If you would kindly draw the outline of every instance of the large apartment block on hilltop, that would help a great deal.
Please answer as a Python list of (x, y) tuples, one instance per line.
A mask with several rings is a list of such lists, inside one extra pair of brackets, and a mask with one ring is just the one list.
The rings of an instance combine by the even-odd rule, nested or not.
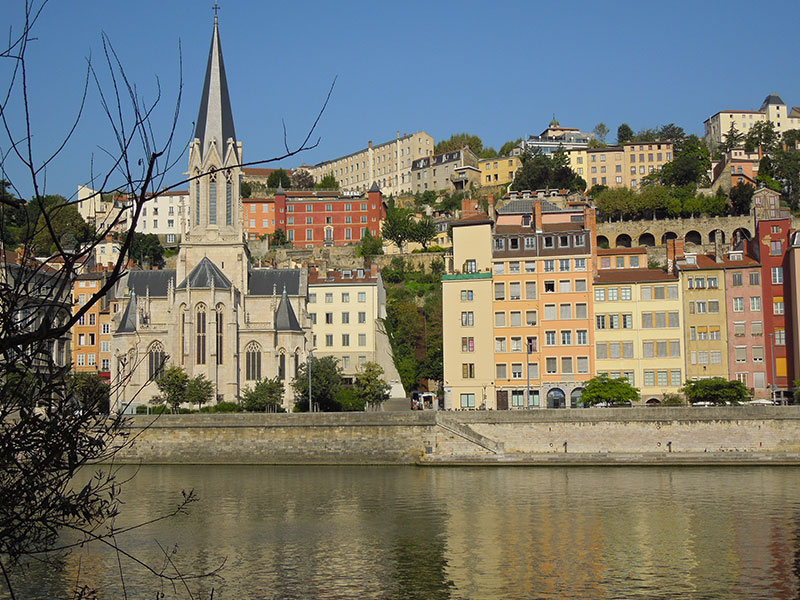
[(411, 169), (413, 160), (433, 154), (434, 138), (422, 130), (412, 134), (397, 134), (396, 139), (374, 146), (371, 140), (366, 148), (342, 157), (323, 162), (307, 168), (314, 178), (315, 183), (319, 183), (326, 175), (332, 174), (338, 181), (340, 190), (365, 192), (376, 182), (386, 195), (395, 195), (412, 192)]
[(641, 185), (642, 179), (662, 169), (664, 165), (673, 159), (673, 144), (669, 142), (636, 142), (601, 148), (590, 148), (574, 149), (567, 152), (571, 169), (585, 180), (588, 188), (598, 185), (604, 185), (612, 188), (619, 187), (636, 188)]
[(439, 191), (443, 190), (450, 191), (468, 189), (468, 182), (465, 186), (466, 181), (470, 180), (478, 182), (479, 178), (478, 157), (467, 146), (460, 149), (435, 155), (427, 156), (413, 161), (411, 170), (412, 188), (412, 193), (421, 193), (427, 190)]
[(747, 134), (756, 123), (764, 121), (771, 121), (776, 131), (781, 134), (791, 129), (800, 129), (800, 107), (788, 107), (778, 94), (770, 94), (765, 98), (759, 110), (725, 110), (715, 113), (704, 122), (706, 144), (713, 150), (724, 141), (725, 136), (733, 125), (739, 133)]

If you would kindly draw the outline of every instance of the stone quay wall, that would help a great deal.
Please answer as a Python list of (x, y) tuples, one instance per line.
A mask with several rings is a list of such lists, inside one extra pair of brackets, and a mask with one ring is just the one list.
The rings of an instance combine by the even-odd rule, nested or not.
[(493, 412), (443, 412), (304, 414), (221, 414), (138, 416), (131, 419), (130, 436), (134, 443), (117, 454), (118, 463), (170, 464), (441, 464), (471, 462), (504, 464), (586, 460), (593, 464), (612, 463), (620, 457), (634, 457), (637, 463), (662, 463), (665, 458), (701, 463), (728, 456), (731, 462), (741, 462), (741, 456), (800, 464), (800, 406), (582, 409)]

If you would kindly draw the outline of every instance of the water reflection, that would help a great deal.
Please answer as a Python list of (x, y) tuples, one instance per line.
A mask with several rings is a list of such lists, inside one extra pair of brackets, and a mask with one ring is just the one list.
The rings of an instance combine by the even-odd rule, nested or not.
[[(144, 468), (124, 490), (126, 501), (121, 524), (137, 522), (168, 510), (178, 502), (179, 490), (194, 488), (201, 499), (187, 515), (141, 529), (123, 540), (126, 548), (158, 565), (162, 561), (156, 540), (167, 548), (178, 547), (174, 559), (183, 572), (211, 571), (224, 560), (223, 578), (192, 583), (195, 597), (233, 598), (642, 598), (797, 598), (800, 573), (800, 470), (788, 468), (484, 468), (189, 466)], [(65, 597), (78, 576), (108, 599), (121, 596), (114, 555), (100, 547), (71, 554), (62, 572), (50, 572), (34, 565), (18, 578), (22, 598)], [(127, 563), (126, 584), (136, 597), (151, 596), (158, 588), (147, 574)], [(165, 588), (168, 597), (181, 597)]]

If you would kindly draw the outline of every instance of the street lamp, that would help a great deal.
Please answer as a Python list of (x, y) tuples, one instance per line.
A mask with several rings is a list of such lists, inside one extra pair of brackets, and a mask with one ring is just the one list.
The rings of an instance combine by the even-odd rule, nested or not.
[(775, 362), (776, 358), (775, 357), (774, 332), (772, 332), (768, 335), (770, 336), (771, 358), (772, 383), (771, 386), (771, 400), (774, 405), (775, 403), (776, 379)]

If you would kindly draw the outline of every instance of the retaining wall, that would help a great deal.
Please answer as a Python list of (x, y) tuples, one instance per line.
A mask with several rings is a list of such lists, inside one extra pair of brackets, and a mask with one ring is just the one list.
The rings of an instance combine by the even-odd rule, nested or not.
[(134, 443), (117, 454), (120, 462), (183, 464), (190, 463), (270, 464), (341, 463), (393, 464), (460, 461), (474, 459), (481, 462), (534, 462), (562, 456), (575, 457), (608, 457), (636, 455), (644, 462), (668, 455), (683, 457), (749, 453), (761, 456), (792, 457), (789, 462), (800, 462), (800, 407), (772, 407), (577, 409), (571, 410), (375, 413), (309, 414), (236, 414), (137, 416), (131, 420), (130, 433)]

